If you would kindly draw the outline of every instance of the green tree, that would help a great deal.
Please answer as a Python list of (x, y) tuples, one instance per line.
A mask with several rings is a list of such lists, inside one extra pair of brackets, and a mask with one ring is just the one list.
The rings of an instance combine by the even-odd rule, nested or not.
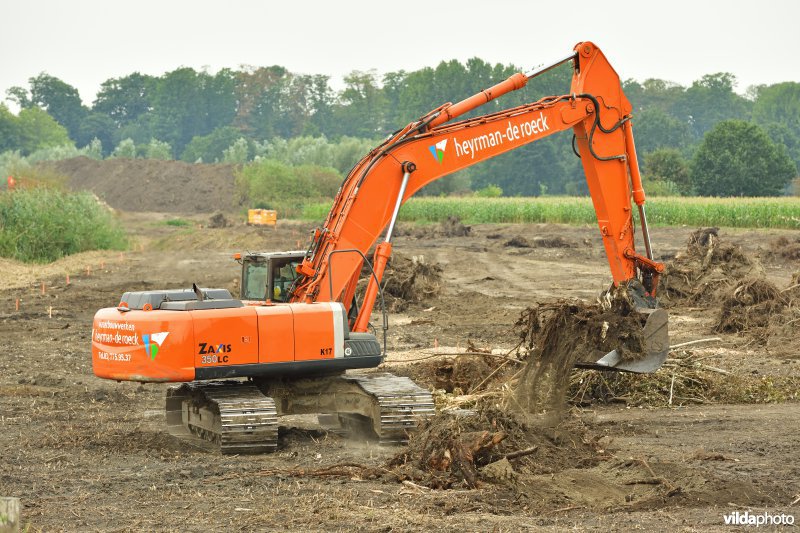
[(752, 103), (743, 97), (735, 93), (736, 77), (729, 73), (717, 73), (704, 76), (685, 91), (682, 98), (674, 104), (671, 113), (682, 121), (688, 123), (694, 136), (699, 139), (717, 123), (724, 120), (745, 120), (749, 119)]
[(36, 106), (21, 110), (18, 116), (18, 128), (19, 148), (23, 155), (27, 155), (37, 150), (44, 148), (73, 144), (65, 127), (60, 124), (47, 113)]
[(180, 68), (166, 74), (157, 80), (153, 101), (153, 123), (152, 136), (168, 142), (177, 153), (181, 153), (193, 137), (207, 135), (217, 128), (229, 125), (236, 115), (236, 98), (234, 88), (235, 83), (233, 73), (226, 69), (213, 76), (203, 72), (197, 72), (190, 68)]
[(691, 194), (692, 184), (690, 177), (689, 164), (678, 150), (671, 148), (660, 148), (646, 154), (644, 158), (643, 174), (646, 179), (658, 182), (668, 182), (674, 184), (678, 193), (686, 195)]
[(783, 124), (796, 136), (800, 137), (800, 83), (794, 82), (786, 82), (764, 87), (760, 87), (757, 92), (757, 97), (753, 107), (752, 115), (753, 121), (760, 125), (773, 124)]
[(101, 86), (93, 105), (93, 111), (106, 115), (114, 121), (119, 129), (136, 121), (145, 114), (151, 111), (156, 78), (135, 72), (124, 77), (108, 79)]
[(642, 111), (634, 120), (634, 130), (637, 148), (637, 154), (641, 157), (660, 148), (672, 148), (681, 149), (687, 147), (691, 142), (691, 131), (688, 125), (669, 115), (657, 107), (652, 107)]
[(102, 142), (96, 138), (91, 140), (88, 144), (81, 149), (81, 150), (85, 156), (95, 160), (103, 160), (103, 149)]
[(226, 149), (223, 152), (223, 156), (222, 161), (225, 163), (245, 163), (249, 158), (249, 145), (248, 140), (243, 137), (240, 137)]
[(127, 138), (122, 140), (116, 147), (111, 154), (111, 158), (117, 158), (136, 159), (136, 145), (132, 139)]
[(232, 125), (248, 135), (266, 138), (275, 133), (265, 134), (265, 122), (258, 116), (259, 106), (265, 92), (287, 74), (286, 68), (278, 66), (269, 67), (246, 67), (236, 73), (235, 94), (238, 104), (237, 113)]
[(199, 161), (211, 163), (223, 160), (223, 152), (242, 136), (242, 132), (235, 127), (225, 126), (216, 129), (207, 135), (199, 136), (195, 136), (182, 152), (181, 156), (181, 160), (191, 163)]
[(631, 80), (626, 80), (623, 84), (623, 88), (635, 111), (640, 111), (652, 109), (658, 109), (674, 117), (678, 116), (682, 116), (682, 113), (675, 114), (674, 112), (679, 106), (683, 98), (686, 89), (682, 86), (673, 82), (660, 79), (650, 78), (641, 83)]
[(762, 125), (763, 128), (769, 137), (777, 146), (782, 147), (794, 162), (798, 169), (800, 169), (800, 135), (796, 134), (784, 123), (767, 123)]
[(13, 115), (5, 105), (0, 104), (0, 153), (10, 150), (16, 150), (19, 146), (19, 129), (17, 117)]
[(796, 175), (796, 167), (785, 151), (777, 148), (769, 139), (766, 133), (756, 124), (738, 120), (727, 120), (719, 123), (706, 134), (691, 163), (691, 177), (695, 190), (700, 194), (706, 196), (763, 196), (778, 195)]
[(146, 159), (167, 160), (172, 159), (172, 149), (168, 143), (152, 138), (148, 144), (144, 146), (144, 152), (143, 154)]
[(112, 119), (108, 116), (104, 114), (92, 111), (83, 119), (78, 127), (75, 140), (77, 145), (82, 147), (87, 145), (94, 139), (99, 139), (103, 147), (109, 147), (114, 146), (117, 127)]
[(334, 116), (338, 127), (338, 133), (367, 138), (381, 136), (386, 133), (386, 105), (387, 101), (377, 82), (375, 72), (365, 72), (355, 71), (344, 77), (345, 87), (339, 97), (339, 104), (336, 108)]
[(66, 128), (71, 138), (76, 142), (79, 138), (79, 130), (81, 123), (89, 111), (82, 103), (78, 90), (72, 86), (57, 78), (42, 72), (37, 76), (29, 79), (30, 89), (30, 97), (26, 97), (24, 89), (17, 87), (9, 89), (8, 93), (24, 110), (36, 106), (44, 110), (59, 123)]

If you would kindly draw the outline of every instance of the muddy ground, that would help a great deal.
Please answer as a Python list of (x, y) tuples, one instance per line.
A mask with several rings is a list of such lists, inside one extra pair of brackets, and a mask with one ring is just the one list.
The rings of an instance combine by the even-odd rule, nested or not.
[[(235, 251), (293, 249), (305, 244), (311, 224), (281, 221), (275, 230), (242, 226), (207, 229), (208, 215), (190, 217), (191, 227), (166, 226), (171, 214), (121, 213), (135, 237), (132, 251), (84, 254), (41, 268), (3, 261), (0, 288), (0, 496), (19, 496), (24, 506), (22, 520), (32, 530), (177, 531), (304, 529), (309, 530), (443, 530), (447, 531), (590, 530), (724, 530), (723, 514), (739, 511), (800, 514), (800, 404), (796, 403), (800, 361), (797, 335), (776, 349), (741, 333), (715, 333), (719, 310), (694, 303), (670, 307), (672, 344), (719, 337), (672, 354), (701, 362), (715, 379), (744, 384), (753, 394), (726, 404), (708, 388), (654, 402), (584, 400), (571, 403), (560, 428), (541, 430), (538, 453), (511, 462), (513, 471), (503, 479), (481, 480), (477, 489), (455, 484), (448, 490), (431, 490), (419, 483), (404, 483), (387, 465), (402, 450), (326, 433), (308, 416), (285, 420), (278, 453), (253, 457), (220, 456), (190, 449), (164, 432), (164, 385), (108, 382), (92, 376), (90, 354), (91, 319), (96, 309), (116, 304), (123, 291), (203, 285), (234, 288), (238, 265), (229, 256)], [(416, 377), (423, 385), (434, 386), (436, 365), (467, 349), (503, 353), (519, 343), (514, 325), (523, 309), (554, 298), (594, 299), (611, 281), (595, 228), (549, 225), (475, 225), (467, 235), (447, 238), (425, 228), (405, 227), (395, 242), (395, 252), (441, 265), (441, 292), (392, 313), (385, 369)], [(775, 253), (770, 244), (780, 237), (795, 241), (797, 232), (721, 230), (723, 237), (762, 261), (766, 277), (778, 287), (789, 287), (800, 260)], [(653, 246), (660, 258), (669, 259), (684, 249), (693, 228), (653, 228)], [(664, 384), (684, 379), (680, 366), (659, 370), (661, 397), (667, 398)], [(535, 237), (550, 238), (560, 246), (537, 245)]]

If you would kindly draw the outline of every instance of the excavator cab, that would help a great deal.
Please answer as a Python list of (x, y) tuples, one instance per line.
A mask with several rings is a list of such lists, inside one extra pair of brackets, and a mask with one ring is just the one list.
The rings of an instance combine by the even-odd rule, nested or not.
[(296, 269), (297, 265), (301, 263), (305, 255), (305, 251), (290, 251), (286, 252), (253, 253), (241, 256), (242, 267), (241, 292), (240, 296), (242, 300), (255, 301), (270, 300), (274, 302), (285, 302), (289, 300), (290, 290), (298, 275)]

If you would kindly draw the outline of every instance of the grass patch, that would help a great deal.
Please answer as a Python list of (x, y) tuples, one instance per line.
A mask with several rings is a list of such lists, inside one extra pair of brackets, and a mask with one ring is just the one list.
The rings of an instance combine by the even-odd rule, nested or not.
[(121, 250), (126, 249), (128, 242), (125, 233), (109, 211), (99, 204), (90, 193), (68, 193), (50, 188), (38, 187), (30, 189), (23, 189), (0, 194), (0, 256), (28, 262), (50, 262), (65, 256), (85, 251), (106, 249)]
[(185, 227), (190, 225), (191, 223), (188, 221), (184, 219), (178, 218), (173, 218), (175, 219), (170, 219), (165, 222), (166, 225), (170, 226), (181, 227)]
[[(399, 220), (409, 222), (442, 222), (449, 216), (457, 216), (465, 223), (541, 223), (596, 224), (597, 219), (590, 197), (552, 197), (479, 198), (473, 197), (415, 198), (404, 204), (400, 211)], [(664, 226), (686, 225), (693, 226), (715, 226), (749, 228), (777, 228), (800, 229), (800, 198), (788, 197), (744, 198), (673, 197), (653, 197), (646, 202), (649, 225)], [(324, 220), (333, 204), (327, 202), (305, 205), (301, 217), (308, 220)]]

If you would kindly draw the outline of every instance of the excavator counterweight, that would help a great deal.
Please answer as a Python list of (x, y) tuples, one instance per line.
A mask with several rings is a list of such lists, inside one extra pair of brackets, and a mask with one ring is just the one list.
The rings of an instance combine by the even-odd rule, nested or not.
[[(646, 218), (645, 199), (634, 146), (631, 109), (617, 75), (601, 51), (592, 42), (580, 42), (565, 58), (527, 73), (519, 73), (456, 104), (445, 103), (402, 128), (362, 158), (344, 180), (324, 224), (315, 231), (307, 250), (237, 255), (242, 264), (240, 300), (223, 289), (184, 289), (124, 293), (118, 306), (99, 310), (95, 316), (92, 334), (93, 371), (105, 379), (184, 383), (170, 388), (167, 395), (167, 420), (170, 432), (191, 441), (209, 443), (224, 453), (261, 453), (277, 447), (277, 416), (294, 413), (320, 413), (338, 417), (345, 425), (364, 424), (382, 442), (402, 442), (433, 409), (432, 394), (407, 379), (385, 374), (360, 374), (346, 372), (377, 367), (385, 358), (385, 311), (383, 344), (368, 331), (386, 265), (391, 256), (393, 231), (401, 206), (424, 186), (447, 175), (567, 129), (574, 133), (573, 146), (582, 163), (615, 290), (623, 289), (641, 320), (642, 352), (631, 359), (618, 350), (579, 360), (581, 366), (632, 372), (653, 372), (665, 361), (669, 346), (667, 313), (657, 305), (656, 296), (662, 264), (654, 260)], [(569, 92), (489, 114), (456, 120), (499, 96), (523, 88), (529, 80), (569, 61), (574, 70)], [(633, 204), (638, 209), (644, 254), (636, 250)], [(369, 272), (365, 294), (359, 302), (355, 291), (365, 266)]]

